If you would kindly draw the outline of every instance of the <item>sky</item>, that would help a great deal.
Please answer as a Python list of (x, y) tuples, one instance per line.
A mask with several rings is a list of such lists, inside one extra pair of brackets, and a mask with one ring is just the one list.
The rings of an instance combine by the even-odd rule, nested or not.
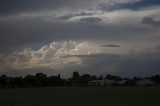
[(50, 75), (56, 75), (59, 73), (64, 77), (69, 77), (74, 71), (78, 71), (81, 74), (86, 74), (103, 75), (110, 74), (130, 77), (135, 76), (149, 76), (157, 74), (160, 74), (160, 4), (160, 0), (22, 0), (0, 0), (0, 74), (6, 74), (12, 76), (21, 76), (41, 72)]

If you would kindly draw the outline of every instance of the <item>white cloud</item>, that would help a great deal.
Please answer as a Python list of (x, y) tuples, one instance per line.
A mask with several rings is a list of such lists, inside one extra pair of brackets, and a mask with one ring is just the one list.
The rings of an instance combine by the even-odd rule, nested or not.
[(74, 41), (64, 41), (62, 42), (53, 42), (49, 44), (51, 45), (45, 45), (39, 49), (37, 50), (29, 49), (27, 48), (22, 51), (17, 51), (10, 54), (6, 57), (2, 57), (0, 63), (0, 69), (6, 70), (9, 69), (21, 69), (19, 70), (34, 68), (52, 68), (56, 69), (60, 68), (64, 68), (69, 65), (72, 66), (78, 66), (82, 64), (81, 61), (81, 59), (77, 57), (70, 57), (64, 58), (65, 56), (80, 55), (88, 55), (97, 53), (97, 50), (93, 49), (93, 48), (88, 46), (88, 43), (84, 42), (83, 43), (79, 43)]

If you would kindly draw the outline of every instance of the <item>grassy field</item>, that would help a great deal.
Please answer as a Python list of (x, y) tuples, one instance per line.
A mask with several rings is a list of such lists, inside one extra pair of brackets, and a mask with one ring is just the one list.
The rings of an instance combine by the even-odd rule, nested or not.
[(56, 87), (50, 88), (34, 88), (14, 89), (1, 89), (0, 92), (0, 106), (160, 106), (160, 87)]

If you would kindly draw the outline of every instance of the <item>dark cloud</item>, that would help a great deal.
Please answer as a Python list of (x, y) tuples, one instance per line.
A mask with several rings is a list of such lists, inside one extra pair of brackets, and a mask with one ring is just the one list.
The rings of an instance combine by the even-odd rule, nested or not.
[(102, 19), (101, 18), (93, 17), (88, 17), (86, 18), (81, 18), (80, 21), (82, 22), (95, 23), (102, 21)]
[(111, 44), (107, 45), (102, 45), (99, 47), (109, 47), (118, 48), (122, 46), (114, 44)]
[(31, 20), (25, 20), (15, 21), (17, 20), (10, 22), (9, 21), (5, 23), (2, 22), (0, 26), (0, 34), (1, 32), (0, 41), (0, 52), (4, 52), (12, 50), (17, 50), (15, 49), (23, 48), (29, 46), (33, 46), (33, 45), (41, 42), (41, 44), (47, 43), (44, 41), (51, 41), (50, 38), (49, 38), (44, 35), (50, 36), (54, 36), (50, 34), (52, 33), (52, 30), (51, 25), (43, 22)]
[(117, 73), (122, 74), (123, 74), (127, 76), (129, 75), (130, 76), (147, 76), (155, 74), (160, 74), (160, 66), (158, 65), (160, 61), (160, 57), (157, 54), (159, 53), (143, 53), (141, 54), (136, 54), (136, 56), (132, 55), (134, 56), (130, 56), (124, 57), (126, 58), (122, 61), (121, 62), (119, 66), (120, 66), (119, 68), (119, 72)]
[(91, 73), (101, 73), (106, 74), (110, 73), (111, 74), (115, 74), (125, 76), (147, 76), (156, 74), (160, 74), (160, 65), (159, 67), (160, 60), (160, 56), (157, 55), (160, 53), (148, 53), (144, 52), (146, 53), (139, 53), (135, 55), (121, 55), (105, 54), (93, 55), (79, 56), (82, 57), (84, 59), (85, 63), (85, 64), (89, 64), (87, 68), (85, 69), (91, 70)]
[[(1, 33), (0, 40), (0, 51), (1, 53), (7, 51), (11, 49), (13, 50), (21, 48), (29, 47), (33, 47), (34, 45), (41, 44), (41, 45), (57, 40), (92, 40), (97, 39), (102, 40), (107, 39), (112, 41), (113, 40), (123, 40), (128, 36), (132, 36), (127, 34), (126, 35), (126, 30), (130, 32), (130, 27), (122, 27), (109, 25), (103, 26), (105, 25), (95, 24), (91, 24), (87, 22), (83, 23), (77, 22), (79, 23), (73, 22), (63, 22), (65, 23), (59, 22), (48, 22), (40, 18), (39, 19), (35, 18), (27, 18), (29, 19), (2, 21), (0, 23), (0, 35)], [(91, 18), (88, 19), (90, 22), (95, 21), (94, 19), (89, 20)]]
[(57, 9), (61, 8), (65, 6), (74, 5), (76, 3), (75, 0), (66, 0), (68, 1), (64, 0), (44, 0), (46, 1), (42, 0), (25, 0), (27, 1), (17, 0), (12, 1), (10, 0), (0, 0), (0, 15), (4, 15), (17, 14), (25, 12), (43, 11), (53, 9)]
[[(113, 3), (110, 3), (106, 1), (102, 2), (103, 0), (98, 1), (96, 0), (80, 0), (82, 1), (76, 0), (40, 0), (28, 0), (24, 1), (20, 0), (0, 0), (0, 16), (13, 15), (15, 14), (28, 13), (28, 12), (31, 13), (39, 11), (47, 11), (49, 10), (58, 11), (62, 9), (62, 10), (66, 10), (83, 9), (90, 9), (97, 8), (98, 4), (99, 5), (101, 9), (109, 11), (117, 10), (122, 9), (131, 9), (136, 10), (141, 8), (146, 7), (157, 5), (159, 5), (160, 3), (160, 1), (158, 0), (142, 0), (134, 2), (128, 2), (124, 3), (119, 2), (115, 2), (115, 0), (113, 0)], [(85, 15), (87, 13), (82, 13), (82, 15)]]
[[(69, 10), (75, 10), (88, 8), (88, 6), (90, 6), (89, 9), (96, 0), (80, 0), (82, 1), (76, 0), (44, 0), (46, 1), (42, 0), (25, 0), (27, 1), (17, 0), (12, 1), (10, 0), (0, 0), (0, 16), (14, 15), (17, 14), (26, 13), (43, 12), (41, 11), (46, 12), (52, 10), (52, 11)], [(84, 12), (83, 15), (85, 14)]]
[(149, 53), (148, 52), (142, 53), (143, 52), (139, 53), (126, 55), (106, 54), (102, 54), (84, 55), (77, 55), (67, 56), (63, 58), (77, 57), (82, 59), (84, 65), (83, 66), (76, 69), (78, 71), (84, 73), (101, 74), (105, 75), (108, 74), (114, 74), (128, 77), (139, 76), (148, 76), (156, 74), (160, 74), (160, 65), (159, 67), (160, 59), (159, 52)]
[(137, 1), (122, 3), (115, 3), (117, 2), (110, 4), (104, 4), (106, 3), (100, 4), (101, 9), (103, 10), (112, 11), (121, 9), (125, 9), (138, 10), (145, 7), (146, 8), (147, 7), (160, 5), (160, 1), (158, 0), (139, 0), (141, 1)]
[[(129, 77), (138, 76), (150, 76), (156, 74), (160, 74), (160, 66), (158, 65), (160, 62), (160, 58), (159, 54), (160, 52), (158, 49), (156, 52), (152, 52), (144, 51), (139, 53), (124, 55), (106, 54), (102, 54), (84, 55), (74, 55), (74, 57), (77, 57), (82, 59), (83, 61), (83, 68), (81, 68), (81, 67), (77, 69), (79, 72), (85, 73), (86, 72), (94, 74), (104, 74), (102, 75), (110, 74), (114, 74), (124, 76), (126, 77), (131, 76)], [(71, 57), (73, 56), (68, 56)]]
[(156, 27), (160, 27), (160, 20), (155, 21), (157, 20), (155, 20), (151, 17), (144, 17), (141, 22), (142, 24), (146, 24)]

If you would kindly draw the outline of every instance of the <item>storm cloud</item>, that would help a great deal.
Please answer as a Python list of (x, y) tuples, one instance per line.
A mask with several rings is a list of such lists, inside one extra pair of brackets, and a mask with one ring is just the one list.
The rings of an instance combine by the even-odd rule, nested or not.
[(88, 44), (84, 43), (78, 43), (71, 41), (69, 42), (53, 42), (48, 46), (44, 46), (38, 50), (26, 49), (22, 51), (12, 53), (6, 57), (1, 58), (1, 67), (0, 67), (2, 71), (0, 73), (7, 74), (14, 76), (20, 75), (31, 74), (42, 71), (48, 75), (61, 73), (64, 77), (69, 77), (74, 70), (78, 71), (81, 73), (89, 73), (99, 75), (103, 74), (104, 75), (108, 74), (121, 75), (126, 77), (139, 76), (144, 76), (153, 75), (159, 73), (159, 68), (160, 70), (159, 64), (160, 60), (159, 51), (157, 48), (152, 48), (152, 51), (135, 52), (131, 54), (123, 55), (113, 54), (99, 53), (93, 49), (90, 48)]

